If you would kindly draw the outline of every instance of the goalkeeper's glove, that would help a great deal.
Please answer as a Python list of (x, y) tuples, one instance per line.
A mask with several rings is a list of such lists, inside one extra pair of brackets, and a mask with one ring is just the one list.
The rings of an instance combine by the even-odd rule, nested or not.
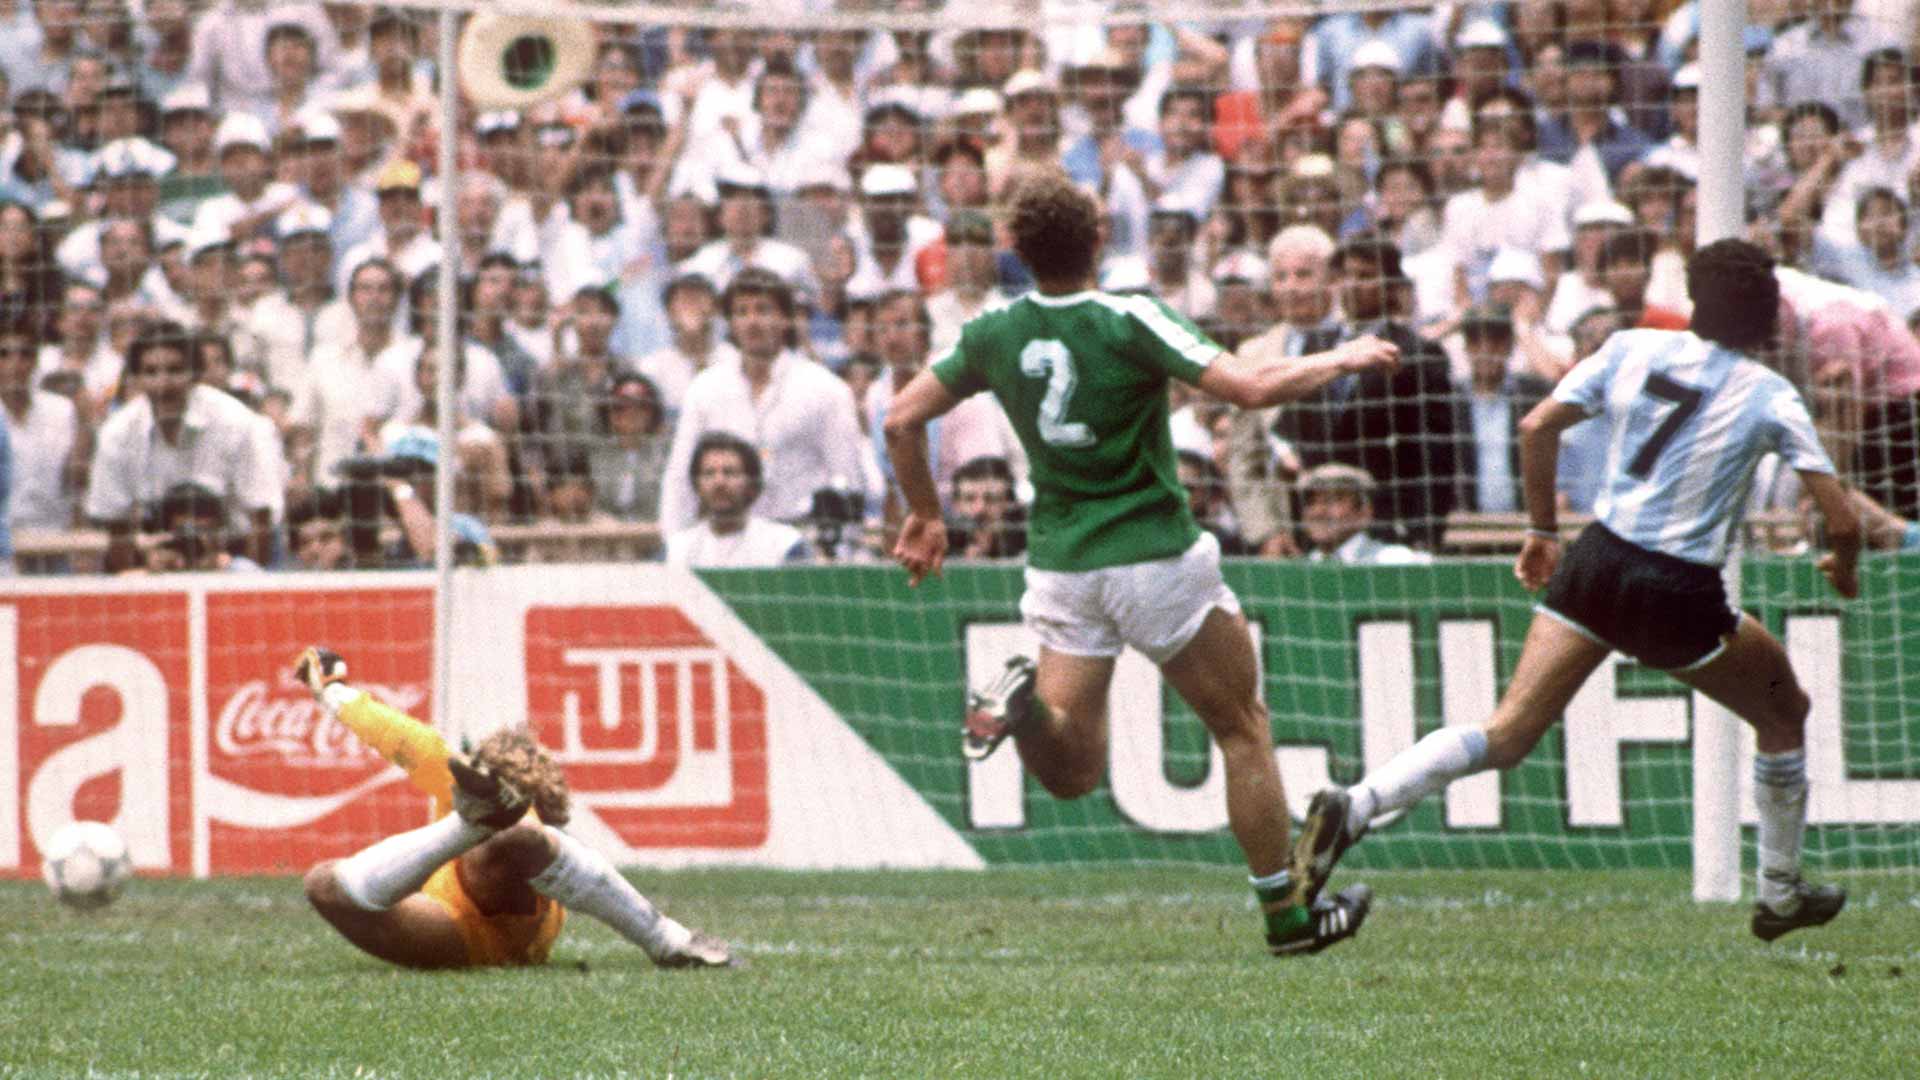
[(299, 655), (294, 666), (294, 676), (308, 687), (317, 698), (329, 684), (344, 682), (347, 672), (347, 666), (343, 658), (332, 650), (322, 646), (309, 646)]

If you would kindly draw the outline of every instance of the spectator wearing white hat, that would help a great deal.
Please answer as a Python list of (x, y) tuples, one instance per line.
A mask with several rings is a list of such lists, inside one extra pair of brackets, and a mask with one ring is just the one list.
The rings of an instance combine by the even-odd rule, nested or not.
[(1478, 186), (1449, 198), (1443, 212), (1442, 242), (1455, 264), (1456, 294), (1468, 303), (1486, 300), (1486, 274), (1496, 252), (1503, 247), (1513, 247), (1539, 255), (1547, 278), (1557, 277), (1561, 259), (1571, 240), (1560, 208), (1532, 188), (1515, 184), (1524, 149), (1518, 145), (1513, 127), (1505, 119), (1477, 117), (1472, 135), (1479, 175)]
[(1688, 63), (1675, 72), (1669, 83), (1668, 113), (1673, 131), (1665, 140), (1648, 152), (1642, 160), (1645, 165), (1669, 167), (1696, 179), (1700, 174), (1701, 154), (1698, 146), (1700, 69), (1698, 63)]
[(1602, 278), (1599, 263), (1600, 251), (1608, 237), (1635, 224), (1632, 210), (1620, 203), (1608, 200), (1585, 203), (1575, 211), (1568, 267), (1557, 279), (1543, 319), (1548, 331), (1555, 334), (1570, 334), (1575, 322), (1588, 311), (1601, 306), (1612, 307), (1613, 299)]
[(183, 223), (191, 221), (201, 202), (223, 190), (215, 144), (216, 122), (209, 94), (203, 85), (189, 83), (178, 86), (160, 100), (160, 141), (175, 158), (174, 168), (162, 181), (161, 195), (163, 207), (169, 216)]
[(162, 180), (174, 165), (173, 155), (145, 139), (129, 138), (112, 142), (93, 155), (93, 174), (88, 187), (102, 201), (97, 218), (77, 226), (63, 238), (55, 250), (56, 261), (67, 275), (99, 281), (105, 277), (100, 240), (105, 221), (112, 219), (126, 219), (143, 223), (147, 232), (146, 245), (151, 255), (163, 241), (181, 239), (188, 230), (158, 212)]
[(264, 355), (264, 348), (245, 325), (245, 311), (236, 302), (236, 241), (232, 235), (216, 226), (194, 230), (186, 242), (186, 253), (188, 270), (187, 285), (183, 298), (187, 304), (184, 324), (188, 330), (226, 338), (232, 343), (234, 355), (256, 359)]
[(331, 254), (346, 252), (370, 239), (380, 227), (379, 203), (371, 186), (351, 178), (343, 152), (344, 127), (331, 112), (315, 109), (301, 115), (295, 121), (292, 138), (283, 154), (283, 164), (291, 166), (289, 173), (299, 185), (303, 203), (325, 211), (330, 223)]
[(201, 11), (195, 20), (187, 79), (205, 85), (219, 107), (229, 114), (240, 110), (262, 118), (272, 111), (275, 80), (267, 58), (266, 38), (271, 27), (292, 22), (304, 27), (315, 43), (314, 71), (331, 71), (337, 40), (321, 3), (298, 3), (261, 6), (230, 0), (222, 1)]
[(770, 187), (759, 172), (743, 165), (722, 170), (715, 178), (719, 199), (719, 221), (721, 234), (673, 269), (675, 273), (699, 273), (723, 293), (737, 273), (748, 267), (764, 268), (782, 279), (808, 302), (819, 294), (811, 259), (803, 249), (773, 238), (778, 221)]
[(291, 400), (298, 400), (304, 393), (310, 357), (319, 341), (351, 336), (351, 313), (334, 292), (332, 268), (331, 215), (322, 207), (302, 201), (276, 219), (274, 231), (278, 238), (276, 265), (280, 287), (273, 288), (249, 305), (241, 317), (244, 327), (264, 351), (257, 357), (237, 356), (239, 362), (263, 373), (270, 388), (287, 392)]
[(1009, 78), (1002, 89), (1008, 137), (986, 153), (991, 190), (1001, 192), (1016, 167), (1028, 165), (1053, 166), (1058, 164), (1062, 138), (1060, 89), (1057, 82), (1049, 75), (1035, 69), (1024, 69)]
[(941, 226), (922, 212), (923, 205), (916, 176), (910, 166), (888, 163), (869, 164), (860, 178), (860, 214), (847, 226), (854, 253), (854, 271), (846, 286), (850, 295), (871, 296), (895, 289), (921, 290), (916, 264), (920, 252), (943, 237)]
[(1352, 100), (1350, 76), (1353, 59), (1367, 43), (1377, 41), (1391, 47), (1401, 63), (1399, 69), (1403, 75), (1436, 73), (1444, 68), (1437, 20), (1427, 12), (1370, 10), (1335, 14), (1322, 17), (1309, 35), (1318, 61), (1318, 78), (1323, 89), (1330, 95), (1332, 110), (1337, 114), (1351, 107)]
[(216, 132), (215, 143), (221, 175), (227, 191), (203, 201), (194, 216), (193, 230), (205, 233), (224, 231), (240, 243), (266, 234), (272, 220), (301, 197), (298, 189), (273, 177), (270, 139), (264, 123), (254, 114), (235, 111), (225, 116)]

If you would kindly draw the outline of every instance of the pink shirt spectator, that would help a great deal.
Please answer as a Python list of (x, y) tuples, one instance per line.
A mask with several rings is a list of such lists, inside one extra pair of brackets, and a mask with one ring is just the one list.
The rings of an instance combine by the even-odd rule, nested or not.
[(1838, 381), (1849, 371), (1856, 391), (1866, 402), (1879, 403), (1911, 397), (1920, 391), (1920, 342), (1894, 315), (1888, 304), (1877, 295), (1783, 267), (1777, 271), (1782, 290), (1782, 337), (1788, 348), (1805, 350), (1805, 370), (1816, 384)]

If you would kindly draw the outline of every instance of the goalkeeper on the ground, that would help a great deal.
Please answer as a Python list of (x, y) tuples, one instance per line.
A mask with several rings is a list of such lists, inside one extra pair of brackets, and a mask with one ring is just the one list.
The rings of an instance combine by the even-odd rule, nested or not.
[(404, 966), (428, 968), (544, 963), (570, 909), (600, 919), (646, 952), (661, 967), (724, 967), (735, 963), (727, 945), (663, 915), (604, 857), (561, 830), (568, 819), (568, 784), (556, 763), (521, 728), (501, 728), (467, 755), (454, 752), (435, 729), (346, 684), (346, 663), (331, 650), (310, 646), (296, 661), (295, 672), (327, 710), (382, 756), (405, 771), (413, 785), (433, 799), (434, 822), (387, 838), (347, 858), (322, 862), (306, 873), (304, 892), (317, 911), (350, 942), (376, 957)]

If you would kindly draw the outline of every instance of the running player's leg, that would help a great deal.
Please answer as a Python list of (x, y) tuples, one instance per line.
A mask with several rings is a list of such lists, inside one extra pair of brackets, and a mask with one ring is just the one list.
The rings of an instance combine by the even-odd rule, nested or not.
[(1542, 613), (1533, 618), (1514, 676), (1489, 721), (1481, 728), (1451, 725), (1433, 731), (1346, 790), (1329, 789), (1315, 795), (1294, 853), (1293, 871), (1308, 898), (1316, 895), (1342, 853), (1363, 835), (1372, 818), (1410, 807), (1454, 781), (1487, 768), (1506, 769), (1524, 759), (1611, 650), (1552, 613)]
[(1781, 643), (1753, 618), (1744, 614), (1723, 651), (1698, 667), (1671, 672), (1677, 678), (1723, 705), (1754, 727), (1756, 743), (1754, 792), (1759, 821), (1757, 901), (1753, 931), (1767, 941), (1794, 928), (1823, 924), (1839, 912), (1845, 901), (1845, 891), (1833, 886), (1811, 887), (1801, 876), (1800, 858), (1808, 794), (1803, 731), (1810, 705)]
[(1097, 788), (1104, 776), (1108, 754), (1107, 711), (1115, 657), (1068, 654), (1043, 645), (1040, 652), (1035, 679), (1035, 707), (1030, 720), (1013, 737), (1024, 768), (1058, 799), (1082, 797)]
[(1161, 666), (1162, 674), (1200, 718), (1221, 748), (1224, 763), (1229, 824), (1255, 878), (1264, 878), (1287, 868), (1290, 821), (1275, 757), (1268, 713), (1259, 695), (1257, 665), (1245, 617), (1215, 607), (1206, 617), (1199, 632), (1184, 648)]

